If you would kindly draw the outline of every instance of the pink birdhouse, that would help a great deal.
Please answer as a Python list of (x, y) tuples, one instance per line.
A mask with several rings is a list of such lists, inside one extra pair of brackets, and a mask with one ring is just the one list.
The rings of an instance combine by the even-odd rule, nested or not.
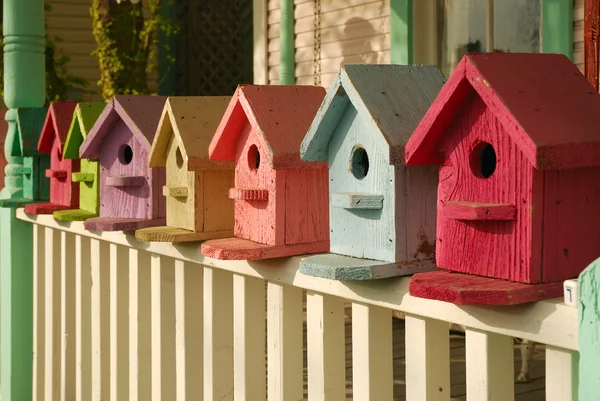
[(165, 182), (165, 167), (150, 168), (148, 159), (151, 147), (167, 96), (119, 95), (110, 100), (80, 147), (80, 158), (99, 159), (100, 169), (100, 208), (99, 217), (86, 220), (84, 226), (87, 230), (98, 231), (126, 231), (166, 224), (166, 206), (161, 190)]
[(309, 163), (301, 161), (299, 153), (300, 145), (325, 95), (325, 88), (310, 86), (286, 86), (240, 85), (232, 98), (209, 148), (210, 160), (235, 160), (235, 187), (229, 190), (229, 197), (234, 200), (234, 238), (209, 240), (201, 245), (203, 255), (219, 259), (262, 259), (328, 251), (329, 246), (328, 215), (328, 175), (327, 164), (322, 162)]
[(47, 113), (38, 144), (38, 152), (50, 154), (50, 168), (46, 170), (45, 175), (50, 181), (50, 198), (49, 202), (38, 203), (26, 205), (24, 211), (29, 214), (51, 214), (55, 211), (79, 208), (79, 184), (72, 181), (72, 173), (79, 171), (80, 160), (63, 159), (64, 147), (77, 102), (52, 102)]
[(439, 164), (436, 253), (437, 266), (447, 271), (421, 273), (411, 277), (410, 295), (462, 304), (500, 305), (521, 303), (562, 296), (562, 281), (575, 277), (600, 254), (600, 96), (571, 62), (564, 55), (491, 53), (492, 54), (466, 54), (439, 94), (405, 148), (407, 165)]

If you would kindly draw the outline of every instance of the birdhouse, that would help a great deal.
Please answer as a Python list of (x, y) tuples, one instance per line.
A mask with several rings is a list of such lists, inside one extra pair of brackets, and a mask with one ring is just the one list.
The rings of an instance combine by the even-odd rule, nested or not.
[(201, 250), (203, 255), (219, 259), (263, 259), (327, 251), (329, 247), (328, 235), (327, 182), (326, 163), (303, 163), (299, 155), (300, 144), (325, 94), (324, 88), (310, 86), (240, 85), (232, 98), (209, 147), (210, 160), (235, 161), (235, 186), (229, 190), (229, 197), (234, 200), (234, 237), (210, 240), (203, 243)]
[(48, 108), (22, 108), (8, 110), (5, 121), (10, 122), (6, 138), (5, 148), (9, 146), (8, 164), (5, 173), (5, 185), (0, 194), (0, 207), (19, 207), (34, 202), (47, 201), (49, 197), (49, 183), (45, 176), (45, 170), (50, 167), (50, 159), (48, 154), (38, 152), (37, 145), (47, 113)]
[(230, 97), (170, 97), (166, 102), (150, 154), (150, 167), (166, 167), (166, 185), (161, 189), (166, 201), (167, 226), (146, 228), (136, 231), (136, 238), (146, 241), (177, 242), (202, 240), (229, 237), (233, 235), (234, 217), (233, 202), (228, 196), (228, 191), (234, 184), (234, 161), (214, 161), (209, 159), (208, 149), (210, 142), (227, 107)]
[[(72, 172), (72, 181), (79, 186), (79, 209), (73, 209), (57, 211), (53, 213), (55, 219), (61, 221), (80, 221), (99, 216), (99, 166), (97, 160), (81, 159), (79, 172)], [(104, 102), (86, 102), (84, 103), (79, 103), (75, 109), (71, 125), (66, 140), (64, 148), (63, 157), (66, 159), (79, 160), (79, 149), (84, 139), (90, 131), (106, 105)]]
[(118, 95), (109, 101), (81, 146), (79, 153), (81, 158), (98, 159), (100, 167), (100, 211), (98, 217), (87, 219), (84, 223), (85, 228), (92, 231), (129, 231), (151, 226), (165, 225), (165, 201), (161, 194), (162, 187), (165, 183), (165, 168), (150, 168), (148, 162), (152, 142), (156, 132), (166, 97), (141, 95)]
[(521, 303), (562, 296), (563, 281), (575, 277), (600, 254), (600, 96), (571, 62), (564, 55), (492, 53), (488, 54), (466, 54), (419, 125), (406, 147), (407, 165), (439, 165), (436, 259), (441, 271), (418, 274), (411, 278), (410, 293), (415, 296), (464, 304), (500, 305)]
[(437, 168), (430, 166), (406, 167), (404, 163), (404, 146), (446, 80), (435, 66), (379, 65), (344, 65), (334, 80), (300, 148), (302, 160), (314, 162), (329, 162), (329, 178), (330, 254), (307, 257), (300, 263), (300, 272), (307, 275), (342, 280), (361, 280), (406, 275), (434, 269)]
[(63, 154), (65, 142), (77, 102), (52, 102), (47, 113), (38, 144), (38, 152), (50, 154), (50, 168), (45, 170), (45, 175), (50, 181), (50, 193), (49, 202), (38, 203), (26, 205), (24, 211), (29, 214), (51, 214), (55, 211), (76, 208), (79, 204), (79, 185), (72, 181), (71, 172), (79, 170), (79, 160), (64, 159)]

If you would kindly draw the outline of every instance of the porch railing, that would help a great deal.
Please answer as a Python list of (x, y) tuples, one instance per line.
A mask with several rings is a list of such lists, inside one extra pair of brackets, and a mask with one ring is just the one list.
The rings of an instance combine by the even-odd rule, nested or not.
[[(34, 224), (34, 400), (114, 400), (304, 400), (343, 400), (347, 398), (345, 307), (351, 306), (352, 399), (359, 401), (395, 400), (393, 370), (392, 311), (405, 312), (405, 399), (411, 401), (450, 400), (451, 382), (448, 322), (466, 326), (466, 391), (469, 400), (514, 400), (513, 337), (528, 339), (546, 345), (545, 387), (547, 401), (576, 400), (572, 386), (577, 377), (577, 310), (556, 299), (512, 307), (491, 308), (463, 307), (409, 296), (407, 278), (359, 282), (338, 282), (304, 276), (298, 273), (298, 257), (257, 262), (239, 261), (219, 261), (202, 257), (198, 244), (139, 243), (131, 233), (92, 233), (83, 229), (83, 223), (59, 223), (50, 216), (28, 216), (18, 209), (16, 217)], [(303, 354), (303, 324), (306, 328), (307, 358)], [(303, 292), (306, 296), (306, 318), (303, 309)]]

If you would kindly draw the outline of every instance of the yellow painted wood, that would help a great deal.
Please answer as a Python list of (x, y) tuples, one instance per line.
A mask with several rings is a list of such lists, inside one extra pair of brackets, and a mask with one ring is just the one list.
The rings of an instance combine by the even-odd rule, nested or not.
[(188, 187), (181, 187), (163, 186), (163, 196), (168, 197), (180, 198), (184, 198), (188, 197)]

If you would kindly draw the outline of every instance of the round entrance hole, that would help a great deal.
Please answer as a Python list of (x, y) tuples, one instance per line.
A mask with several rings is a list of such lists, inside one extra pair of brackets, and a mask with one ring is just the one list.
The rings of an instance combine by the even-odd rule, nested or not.
[(256, 170), (259, 168), (261, 160), (260, 153), (256, 145), (251, 145), (248, 151), (248, 163), (251, 170)]
[(352, 151), (350, 167), (351, 171), (355, 178), (359, 179), (363, 179), (368, 174), (369, 166), (369, 161), (367, 153), (365, 149), (361, 145), (356, 145)]
[(497, 163), (497, 158), (495, 150), (491, 144), (486, 142), (479, 142), (474, 148), (471, 155), (470, 165), (473, 173), (478, 177), (487, 179), (495, 172)]
[(177, 147), (175, 155), (176, 159), (176, 164), (178, 168), (182, 168), (183, 164), (183, 159), (181, 151), (179, 147)]
[(122, 164), (126, 165), (130, 164), (133, 158), (133, 153), (132, 149), (129, 145), (125, 144), (120, 147), (118, 156), (119, 160)]

